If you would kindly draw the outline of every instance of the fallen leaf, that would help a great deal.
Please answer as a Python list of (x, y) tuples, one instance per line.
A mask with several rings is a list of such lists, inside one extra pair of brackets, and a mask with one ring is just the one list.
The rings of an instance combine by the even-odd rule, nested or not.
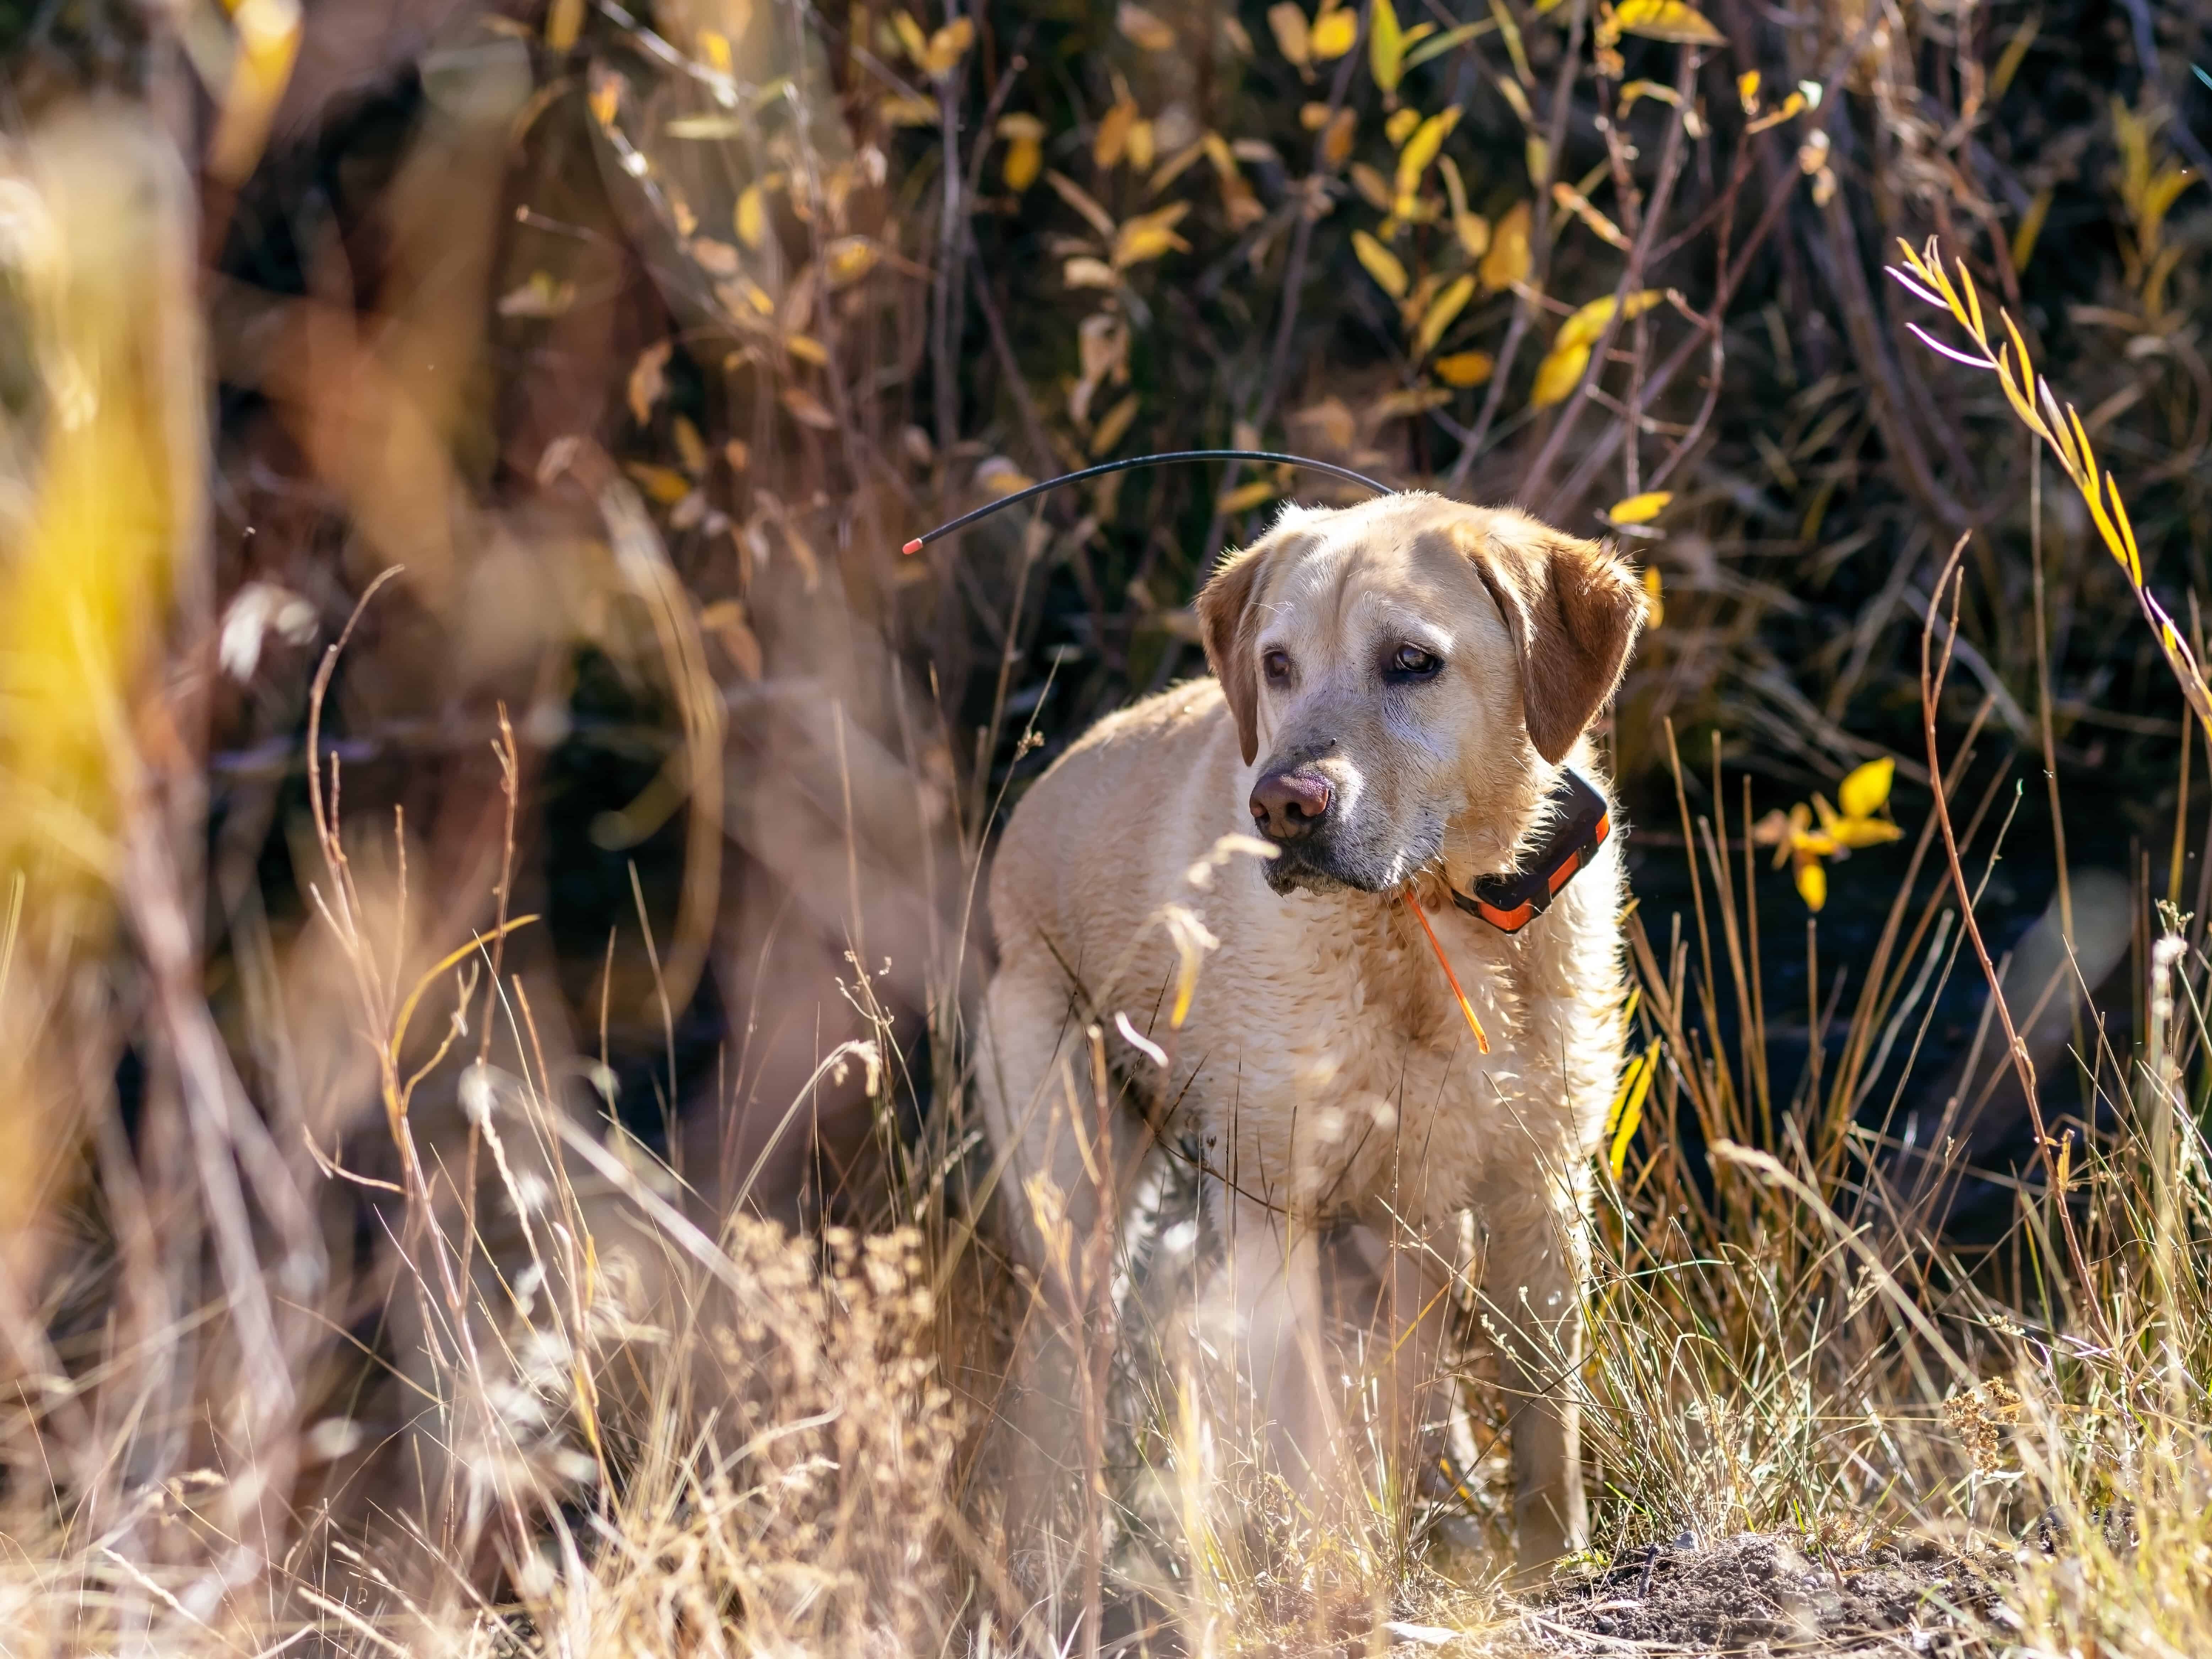
[(1367, 231), (1355, 231), (1352, 238), (1355, 253), (1362, 265), (1378, 284), (1395, 299), (1403, 299), (1407, 290), (1407, 277), (1404, 266), (1398, 258)]

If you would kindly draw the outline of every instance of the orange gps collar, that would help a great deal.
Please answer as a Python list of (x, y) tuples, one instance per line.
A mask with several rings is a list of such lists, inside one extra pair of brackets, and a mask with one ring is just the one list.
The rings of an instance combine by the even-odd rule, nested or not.
[(1587, 779), (1568, 769), (1549, 799), (1560, 820), (1522, 872), (1486, 874), (1476, 880), (1472, 896), (1448, 888), (1453, 902), (1460, 909), (1508, 933), (1516, 933), (1544, 911), (1577, 872), (1587, 866), (1611, 834), (1609, 811), (1604, 797)]

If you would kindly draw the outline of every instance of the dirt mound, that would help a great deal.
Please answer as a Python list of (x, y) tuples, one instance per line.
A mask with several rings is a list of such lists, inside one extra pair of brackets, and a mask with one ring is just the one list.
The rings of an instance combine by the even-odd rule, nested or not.
[(1810, 1559), (1797, 1542), (1773, 1534), (1744, 1534), (1708, 1546), (1656, 1547), (1528, 1609), (1522, 1621), (1520, 1653), (1540, 1654), (1823, 1656), (1825, 1659), (1875, 1659), (1875, 1656), (1977, 1656), (1991, 1652), (1984, 1622), (2010, 1576), (2010, 1559), (1999, 1551), (1963, 1555), (1918, 1542)]

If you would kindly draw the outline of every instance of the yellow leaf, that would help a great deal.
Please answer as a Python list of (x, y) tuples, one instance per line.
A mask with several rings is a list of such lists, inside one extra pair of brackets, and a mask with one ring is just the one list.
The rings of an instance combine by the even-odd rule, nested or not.
[(1422, 118), (1418, 110), (1407, 106), (1394, 112), (1385, 122), (1384, 135), (1394, 146), (1401, 146), (1411, 133), (1421, 125)]
[(1370, 71), (1376, 85), (1387, 94), (1395, 93), (1402, 75), (1405, 40), (1391, 0), (1373, 0), (1369, 37)]
[(928, 97), (890, 95), (883, 99), (878, 106), (881, 118), (887, 125), (894, 126), (928, 126), (937, 125), (939, 118), (939, 106), (936, 100)]
[(902, 9), (892, 15), (891, 23), (902, 46), (911, 60), (917, 64), (922, 64), (927, 57), (928, 43), (919, 25), (908, 12)]
[(698, 619), (703, 629), (715, 637), (745, 678), (757, 681), (764, 670), (761, 644), (747, 623), (741, 602), (726, 598), (702, 608)]
[(1672, 491), (1654, 491), (1638, 494), (1616, 502), (1609, 510), (1607, 516), (1616, 524), (1644, 524), (1654, 519), (1672, 500)]
[(963, 15), (935, 31), (928, 40), (920, 66), (933, 78), (945, 78), (955, 69), (970, 47), (975, 36), (973, 19)]
[(1428, 356), (1474, 294), (1477, 280), (1470, 274), (1463, 274), (1448, 285), (1430, 305), (1421, 320), (1415, 343), (1414, 356), (1417, 361)]
[(1808, 908), (1817, 913), (1823, 908), (1827, 896), (1827, 879), (1826, 869), (1817, 858), (1805, 856), (1796, 859), (1794, 874), (1796, 889)]
[(1277, 491), (1272, 482), (1259, 480), (1243, 485), (1220, 496), (1216, 506), (1222, 514), (1231, 515), (1246, 512), (1273, 498)]
[(1893, 782), (1895, 766), (1894, 758), (1884, 757), (1861, 765), (1846, 776), (1839, 787), (1838, 799), (1844, 815), (1849, 818), (1869, 818), (1887, 803)]
[(556, 0), (549, 9), (544, 34), (548, 46), (555, 53), (566, 53), (574, 46), (580, 33), (585, 9), (583, 0)]
[(627, 381), (627, 403), (637, 425), (643, 426), (650, 422), (653, 410), (666, 391), (665, 368), (672, 353), (672, 342), (665, 338), (643, 350), (634, 363)]
[(1315, 21), (1310, 32), (1310, 47), (1312, 58), (1317, 62), (1326, 62), (1341, 57), (1352, 49), (1358, 39), (1358, 21), (1356, 14), (1348, 8), (1334, 11)]
[[(1329, 124), (1332, 118), (1332, 112), (1329, 106), (1323, 102), (1310, 100), (1301, 105), (1299, 112), (1300, 125), (1305, 131), (1318, 132)], [(1295, 7), (1276, 9), (1297, 11)], [(1303, 26), (1303, 13), (1298, 13)]]
[(1371, 234), (1364, 231), (1354, 231), (1352, 240), (1356, 255), (1370, 276), (1395, 299), (1403, 299), (1407, 290), (1407, 277), (1402, 262)]
[(804, 333), (793, 332), (785, 336), (783, 343), (786, 351), (793, 357), (817, 367), (826, 366), (829, 361), (828, 350), (820, 342)]
[(1761, 81), (1760, 72), (1754, 69), (1744, 72), (1738, 77), (1737, 87), (1741, 105), (1747, 117), (1758, 113)]
[(1418, 187), (1423, 174), (1437, 155), (1443, 143), (1457, 123), (1459, 112), (1455, 106), (1422, 122), (1401, 151), (1396, 171), (1396, 193), (1401, 197), (1409, 197)]
[(1583, 343), (1571, 343), (1563, 348), (1557, 347), (1540, 363), (1531, 400), (1533, 407), (1542, 408), (1559, 403), (1574, 391), (1580, 383), (1590, 356), (1590, 346)]
[(1312, 55), (1311, 40), (1306, 16), (1302, 8), (1288, 0), (1279, 0), (1267, 13), (1268, 23), (1279, 48), (1287, 61), (1302, 69), (1309, 64)]
[(1035, 137), (1017, 137), (1012, 142), (1002, 165), (1002, 179), (1007, 188), (1017, 194), (1024, 192), (1034, 183), (1042, 167), (1042, 154), (1041, 145)]
[(832, 241), (825, 252), (824, 262), (832, 288), (847, 285), (864, 276), (877, 264), (881, 250), (865, 236), (848, 235)]
[(975, 483), (993, 496), (1003, 496), (1030, 487), (1035, 481), (1002, 458), (994, 458), (980, 466), (975, 475)]
[(661, 505), (672, 505), (685, 497), (692, 487), (683, 473), (669, 467), (634, 462), (625, 464), (624, 469), (650, 499)]
[[(1562, 325), (1553, 341), (1554, 351), (1573, 345), (1594, 344), (1613, 314), (1613, 299), (1608, 295), (1579, 307)], [(1622, 309), (1624, 319), (1632, 319), (1659, 302), (1664, 296), (1662, 290), (1646, 289), (1629, 295)]]
[(1647, 599), (1646, 621), (1649, 627), (1656, 629), (1663, 623), (1664, 610), (1660, 572), (1656, 566), (1649, 566), (1642, 573), (1642, 581)]
[(1393, 197), (1389, 183), (1378, 171), (1363, 162), (1354, 162), (1349, 171), (1354, 186), (1363, 199), (1377, 210), (1387, 214), (1393, 209)]
[(1047, 183), (1103, 238), (1110, 241), (1116, 234), (1113, 219), (1098, 202), (1073, 181), (1055, 169), (1045, 173)]
[(747, 185), (739, 195), (733, 215), (733, 227), (739, 240), (749, 248), (758, 249), (763, 246), (766, 233), (765, 207), (762, 185), (755, 183)]
[(1102, 418), (1091, 440), (1088, 450), (1093, 458), (1103, 456), (1118, 445), (1135, 417), (1139, 406), (1139, 396), (1133, 392), (1121, 398)]
[(2010, 245), (2012, 264), (2017, 272), (2024, 272), (2028, 265), (2053, 200), (2053, 192), (2048, 186), (2036, 193), (2015, 229)]
[(1710, 45), (1724, 44), (1725, 37), (1709, 20), (1683, 0), (1624, 0), (1614, 13), (1614, 23), (1622, 31), (1648, 38), (1686, 44)]
[(1838, 821), (1832, 829), (1832, 838), (1840, 848), (1860, 849), (1900, 840), (1904, 833), (1899, 826), (1887, 819), (1874, 817), (1844, 817)]
[(1176, 44), (1176, 36), (1173, 28), (1156, 14), (1127, 0), (1124, 0), (1116, 11), (1116, 26), (1121, 33), (1144, 51), (1155, 52), (1169, 50)]
[(1130, 133), (1139, 116), (1139, 107), (1133, 98), (1124, 98), (1110, 107), (1100, 119), (1092, 146), (1094, 164), (1103, 170), (1109, 170), (1118, 165), (1127, 148)]
[(732, 72), (733, 60), (730, 39), (719, 31), (709, 27), (702, 27), (697, 31), (702, 56), (715, 72), (726, 76)]
[(1351, 154), (1356, 137), (1356, 115), (1349, 107), (1339, 111), (1330, 121), (1322, 140), (1322, 155), (1325, 164), (1332, 168), (1342, 165)]
[(1495, 362), (1490, 354), (1480, 351), (1466, 351), (1439, 358), (1434, 366), (1437, 375), (1449, 386), (1457, 388), (1468, 388), (1483, 384), (1491, 379)]
[(1172, 230), (1174, 226), (1189, 211), (1189, 203), (1178, 203), (1152, 212), (1133, 217), (1124, 222), (1115, 234), (1111, 264), (1116, 270), (1156, 258), (1170, 250), (1188, 250), (1189, 245)]
[(1486, 291), (1501, 291), (1526, 278), (1530, 267), (1529, 234), (1531, 221), (1530, 204), (1526, 200), (1515, 205), (1492, 226), (1487, 250), (1478, 271)]
[(589, 105), (594, 118), (603, 127), (612, 128), (618, 117), (625, 82), (619, 74), (609, 71), (595, 75), (589, 95)]
[(1661, 1047), (1656, 1038), (1645, 1054), (1632, 1063), (1617, 1093), (1605, 1126), (1609, 1139), (1607, 1164), (1615, 1179), (1622, 1177), (1627, 1150), (1641, 1122), (1644, 1108), (1657, 1069)]

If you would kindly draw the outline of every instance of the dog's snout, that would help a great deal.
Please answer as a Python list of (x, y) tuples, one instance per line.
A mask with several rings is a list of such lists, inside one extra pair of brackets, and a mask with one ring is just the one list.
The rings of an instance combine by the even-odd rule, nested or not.
[(1249, 804), (1256, 825), (1264, 836), (1279, 842), (1300, 839), (1317, 827), (1328, 812), (1334, 795), (1328, 781), (1316, 771), (1301, 769), (1272, 770), (1261, 778), (1252, 792)]

